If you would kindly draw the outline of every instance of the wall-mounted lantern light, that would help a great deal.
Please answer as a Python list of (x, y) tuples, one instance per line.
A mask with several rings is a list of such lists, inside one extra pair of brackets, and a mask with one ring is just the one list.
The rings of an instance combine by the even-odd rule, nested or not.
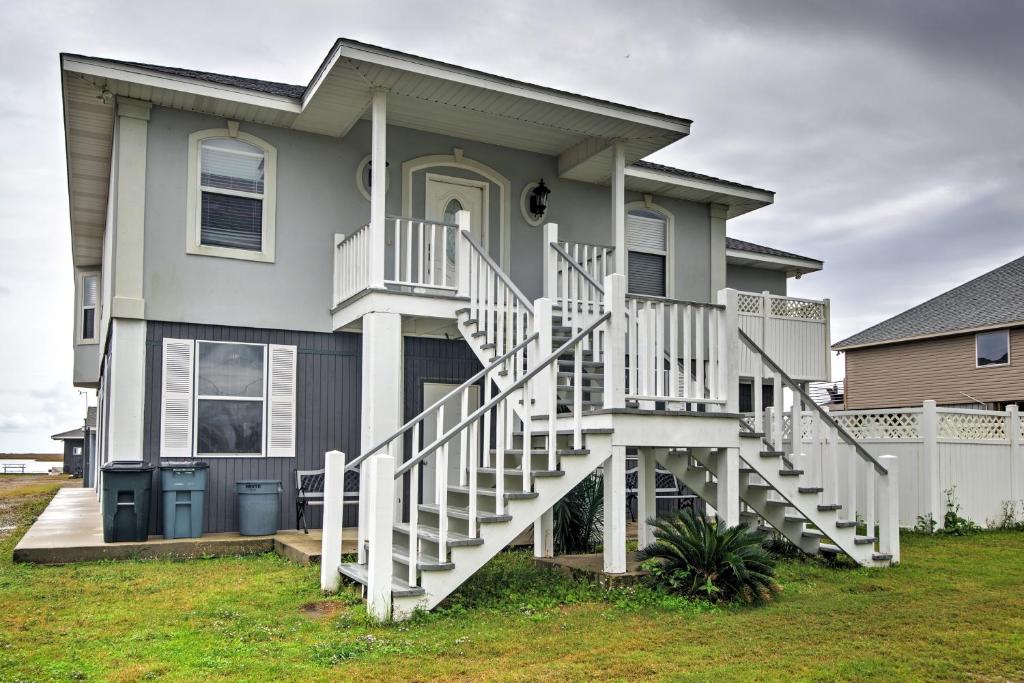
[[(372, 159), (366, 163), (366, 167), (365, 174), (366, 172), (365, 184), (368, 189), (372, 187)], [(390, 163), (385, 161), (385, 169), (390, 168)]]
[(535, 219), (539, 219), (546, 215), (548, 198), (551, 191), (545, 184), (542, 178), (538, 184), (534, 186), (529, 196), (529, 212)]

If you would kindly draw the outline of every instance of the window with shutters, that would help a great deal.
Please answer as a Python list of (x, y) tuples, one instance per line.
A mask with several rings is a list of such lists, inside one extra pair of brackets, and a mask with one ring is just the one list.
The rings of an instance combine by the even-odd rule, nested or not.
[(670, 226), (667, 214), (645, 207), (628, 209), (626, 223), (626, 231), (628, 290), (630, 294), (664, 297), (668, 295), (669, 237)]
[(225, 130), (201, 131), (190, 135), (188, 223), (187, 253), (262, 261), (274, 261), (274, 222), (276, 163), (276, 149), (263, 140), (242, 132)]
[(163, 385), (162, 394), (161, 457), (290, 457), (295, 455), (295, 392), (297, 349), (293, 346), (224, 342), (165, 339), (163, 352)]
[(83, 272), (79, 274), (78, 291), (79, 303), (76, 321), (77, 343), (84, 344), (98, 342), (98, 300), (99, 272)]

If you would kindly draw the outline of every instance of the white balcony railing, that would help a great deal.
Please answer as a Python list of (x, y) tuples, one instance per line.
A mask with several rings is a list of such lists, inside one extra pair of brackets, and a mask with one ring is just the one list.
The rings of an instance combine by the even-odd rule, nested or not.
[[(828, 381), (830, 377), (829, 300), (820, 301), (760, 293), (738, 292), (737, 297), (738, 326), (793, 379), (799, 381)], [(740, 376), (752, 377), (758, 375), (755, 355), (744, 347), (740, 353)]]

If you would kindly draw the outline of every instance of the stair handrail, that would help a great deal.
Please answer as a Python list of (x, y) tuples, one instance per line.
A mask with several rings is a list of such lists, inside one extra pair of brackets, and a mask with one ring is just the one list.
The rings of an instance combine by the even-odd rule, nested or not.
[(496, 359), (489, 365), (485, 367), (427, 408), (408, 421), (374, 448), (365, 451), (359, 456), (346, 464), (345, 470), (357, 469), (370, 455), (382, 452), (393, 441), (424, 421), (428, 415), (450, 400), (456, 395), (472, 386), (495, 370), (508, 359), (524, 349), (539, 337), (539, 333), (535, 332), (515, 347)]
[[(818, 413), (819, 418), (823, 419), (826, 424), (835, 429), (838, 435), (851, 446), (864, 461), (871, 463), (876, 471), (882, 475), (889, 475), (888, 470), (833, 418), (814, 401), (782, 368), (741, 329), (736, 328), (740, 339), (753, 353), (759, 356), (761, 360), (771, 370), (779, 375), (785, 385)], [(795, 435), (800, 428), (796, 424), (793, 428)]]
[(460, 230), (462, 236), (470, 246), (496, 274), (498, 277), (515, 296), (522, 307), (532, 316), (534, 312), (532, 303), (521, 291), (515, 284), (509, 276), (493, 259), (469, 232), (468, 230)]
[(596, 288), (599, 294), (603, 294), (603, 288), (600, 282), (589, 273), (557, 242), (551, 242), (550, 247), (554, 249), (556, 253), (562, 256), (569, 265), (581, 275), (592, 287)]
[[(547, 369), (570, 349), (580, 343), (584, 338), (611, 318), (611, 312), (606, 312), (567, 341), (524, 374), (521, 378), (506, 389), (500, 392), (489, 401), (468, 415), (461, 421), (432, 442), (424, 447), (417, 456), (407, 461), (395, 470), (396, 479), (427, 457), (431, 453), (450, 441), (466, 426), (522, 388), (526, 383), (542, 371)], [(554, 415), (549, 415), (547, 419), (552, 420)]]

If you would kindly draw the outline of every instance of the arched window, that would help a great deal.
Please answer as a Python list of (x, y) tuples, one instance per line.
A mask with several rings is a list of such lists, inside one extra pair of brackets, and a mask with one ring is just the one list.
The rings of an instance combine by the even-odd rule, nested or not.
[(664, 297), (667, 293), (668, 237), (668, 220), (664, 214), (648, 208), (636, 208), (628, 210), (626, 224), (626, 243), (628, 254), (628, 292), (634, 294)]
[(256, 137), (236, 131), (232, 136), (228, 130), (211, 130), (197, 132), (190, 136), (188, 253), (266, 261), (274, 261), (274, 204), (276, 152), (272, 146)]

